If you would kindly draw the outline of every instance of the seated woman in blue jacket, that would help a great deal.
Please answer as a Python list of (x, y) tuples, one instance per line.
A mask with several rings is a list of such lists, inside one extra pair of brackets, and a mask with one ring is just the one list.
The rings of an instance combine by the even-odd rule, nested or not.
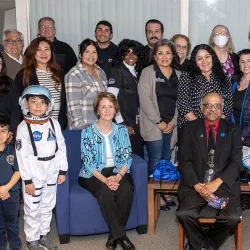
[(125, 229), (130, 213), (133, 200), (133, 186), (132, 179), (129, 173), (132, 161), (131, 148), (128, 131), (126, 127), (112, 122), (113, 118), (119, 111), (119, 105), (116, 98), (112, 93), (106, 92), (102, 92), (95, 97), (93, 105), (94, 111), (98, 118), (97, 122), (83, 129), (81, 135), (81, 156), (83, 164), (79, 176), (79, 184), (90, 192), (97, 200), (100, 206), (101, 211), (110, 231), (108, 239), (106, 243), (106, 248), (110, 250), (116, 249), (118, 242), (124, 250), (131, 250), (136, 249), (126, 235)]

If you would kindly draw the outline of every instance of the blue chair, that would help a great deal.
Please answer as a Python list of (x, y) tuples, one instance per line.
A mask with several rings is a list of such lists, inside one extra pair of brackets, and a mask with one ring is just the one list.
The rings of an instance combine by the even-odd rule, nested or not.
[[(56, 215), (57, 229), (59, 236), (60, 243), (63, 244), (69, 243), (70, 239), (70, 235), (86, 235), (104, 233), (109, 232), (108, 227), (102, 215), (98, 204), (96, 198), (93, 197), (91, 193), (81, 187), (78, 183), (78, 178), (79, 172), (82, 166), (80, 149), (81, 135), (81, 130), (63, 131), (67, 148), (67, 155), (69, 167), (67, 174), (66, 182), (60, 185), (58, 185), (57, 192)], [(148, 212), (147, 203), (148, 168), (146, 163), (143, 159), (136, 155), (133, 155), (133, 160), (131, 168), (131, 174), (134, 185), (134, 198), (131, 213), (127, 224), (126, 229), (131, 229), (135, 228), (139, 234), (147, 233), (147, 216)]]

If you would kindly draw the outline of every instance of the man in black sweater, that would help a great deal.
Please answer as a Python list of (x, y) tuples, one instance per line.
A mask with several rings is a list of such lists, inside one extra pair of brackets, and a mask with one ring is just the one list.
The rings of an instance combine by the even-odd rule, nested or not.
[(159, 20), (155, 19), (151, 19), (147, 21), (145, 27), (145, 31), (148, 44), (144, 46), (145, 60), (145, 66), (147, 66), (151, 63), (149, 63), (150, 59), (150, 51), (155, 42), (156, 42), (162, 39), (163, 37), (164, 31), (164, 27), (162, 23)]
[(41, 36), (45, 37), (53, 43), (55, 49), (56, 61), (57, 63), (61, 68), (66, 75), (70, 69), (76, 65), (77, 59), (77, 58), (72, 48), (67, 43), (57, 40), (55, 36), (56, 32), (55, 23), (54, 19), (50, 17), (42, 17), (38, 22), (38, 29), (39, 33), (38, 36)]
[(111, 40), (113, 37), (113, 31), (111, 23), (107, 21), (103, 20), (99, 22), (96, 24), (95, 35), (97, 41), (98, 49), (98, 57), (99, 65), (105, 72), (108, 79), (112, 64), (113, 58), (117, 51), (117, 47)]

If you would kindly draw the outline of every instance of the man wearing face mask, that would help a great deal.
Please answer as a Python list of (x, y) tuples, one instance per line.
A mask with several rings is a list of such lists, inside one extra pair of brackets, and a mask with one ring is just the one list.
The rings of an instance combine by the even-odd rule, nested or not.
[(232, 38), (230, 33), (227, 27), (223, 25), (216, 25), (213, 29), (211, 34), (209, 40), (208, 44), (213, 48), (221, 63), (223, 68), (223, 71), (231, 77), (231, 83), (235, 82), (238, 78), (240, 73), (238, 62), (238, 57), (236, 53), (235, 52), (234, 54), (235, 50)]

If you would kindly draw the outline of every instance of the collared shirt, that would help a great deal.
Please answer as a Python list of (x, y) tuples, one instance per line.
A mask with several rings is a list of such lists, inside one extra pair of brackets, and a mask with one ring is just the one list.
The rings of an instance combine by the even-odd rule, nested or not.
[(214, 126), (213, 131), (214, 129), (214, 138), (215, 136), (214, 140), (216, 143), (216, 138), (218, 130), (220, 120), (216, 121), (212, 124), (206, 120), (204, 120), (205, 124), (206, 132), (207, 143), (208, 143), (208, 139), (210, 130), (209, 126), (212, 125)]
[[(15, 172), (19, 170), (16, 159), (15, 151), (13, 147), (11, 145), (7, 144), (6, 145), (3, 151), (0, 151), (0, 186), (5, 185), (9, 182)], [(19, 190), (21, 186), (20, 181), (18, 181), (11, 189), (10, 191), (14, 191)]]
[(76, 130), (81, 129), (86, 126), (94, 123), (97, 119), (93, 109), (93, 101), (96, 96), (101, 92), (106, 92), (107, 88), (107, 80), (105, 72), (97, 65), (95, 67), (99, 74), (99, 79), (97, 79), (90, 74), (83, 66), (80, 61), (79, 61), (75, 67), (73, 67), (65, 77), (65, 83), (67, 103), (69, 130)]
[(23, 58), (20, 54), (19, 60), (15, 57), (11, 56), (5, 49), (5, 52), (10, 58), (14, 60), (20, 64), (23, 64)]

